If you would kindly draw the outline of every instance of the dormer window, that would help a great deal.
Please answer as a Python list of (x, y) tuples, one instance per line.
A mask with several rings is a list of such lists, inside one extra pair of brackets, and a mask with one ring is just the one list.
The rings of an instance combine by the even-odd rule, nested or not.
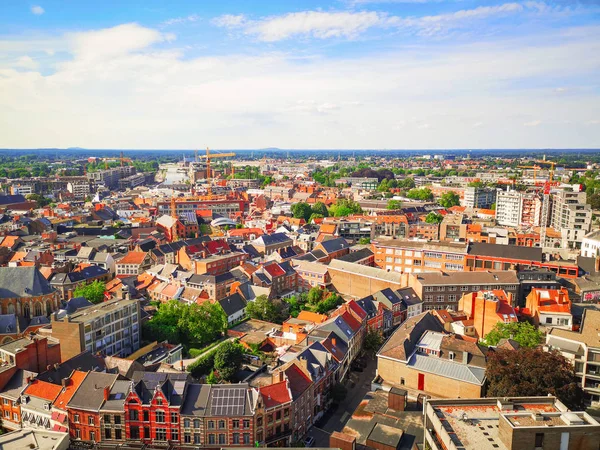
[(449, 358), (450, 360), (454, 360), (455, 358), (455, 353), (452, 351), (450, 351), (449, 354)]
[(158, 405), (162, 405), (162, 400), (161, 398), (157, 398), (156, 400), (156, 404)]

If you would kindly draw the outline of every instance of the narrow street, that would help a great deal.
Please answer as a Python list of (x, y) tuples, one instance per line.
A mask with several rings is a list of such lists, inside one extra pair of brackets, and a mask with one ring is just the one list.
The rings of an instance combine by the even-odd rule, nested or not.
[(362, 372), (350, 371), (349, 377), (344, 384), (348, 390), (346, 397), (335, 410), (329, 411), (311, 430), (307, 435), (315, 437), (314, 447), (320, 448), (329, 447), (329, 435), (334, 431), (341, 431), (344, 427), (366, 394), (370, 390), (371, 382), (375, 376), (377, 364), (376, 359), (368, 360), (368, 365)]

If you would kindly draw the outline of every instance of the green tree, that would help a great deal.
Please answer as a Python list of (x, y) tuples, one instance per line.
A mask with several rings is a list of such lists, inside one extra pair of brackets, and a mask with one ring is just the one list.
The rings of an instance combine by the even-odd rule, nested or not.
[(323, 300), (318, 303), (316, 307), (316, 313), (324, 314), (334, 309), (344, 303), (343, 299), (338, 293), (332, 293)]
[(281, 302), (275, 302), (271, 300), (265, 295), (259, 295), (255, 300), (248, 303), (246, 309), (248, 316), (254, 319), (267, 321), (270, 322), (280, 323), (282, 319), (282, 307)]
[(402, 205), (402, 202), (399, 200), (389, 199), (391, 200), (388, 200), (386, 208), (389, 210), (397, 210), (401, 209)]
[(362, 237), (364, 238), (360, 238), (358, 242), (362, 245), (370, 244), (371, 243), (371, 239), (366, 237)]
[(323, 297), (323, 290), (322, 290), (318, 287), (312, 287), (309, 291), (307, 295), (307, 300), (309, 304), (314, 305), (318, 304), (322, 299)]
[(315, 220), (324, 218), (324, 216), (320, 214), (312, 213), (308, 221), (308, 223), (312, 223)]
[(442, 222), (443, 220), (443, 216), (432, 211), (433, 212), (428, 213), (425, 219), (426, 223), (435, 224), (433, 223), (438, 224)]
[(27, 200), (36, 201), (39, 207), (43, 207), (51, 203), (51, 200), (41, 195), (37, 194), (28, 194), (26, 197)]
[(431, 190), (427, 188), (414, 188), (416, 189), (411, 189), (406, 195), (408, 198), (416, 200), (425, 201), (431, 201), (433, 198), (433, 194)]
[(513, 322), (509, 323), (499, 322), (495, 326), (484, 338), (485, 345), (496, 346), (501, 339), (512, 339), (519, 343), (521, 347), (533, 348), (538, 346), (542, 340), (543, 334), (528, 322)]
[(489, 385), (486, 396), (493, 397), (526, 397), (554, 395), (572, 410), (580, 410), (583, 406), (583, 393), (577, 382), (573, 365), (564, 357), (557, 352), (546, 352), (540, 349), (524, 348), (517, 351), (501, 349), (488, 353), (486, 375)]
[(205, 381), (206, 381), (207, 384), (218, 384), (218, 379), (214, 371), (211, 371), (207, 376)]
[(294, 218), (303, 218), (308, 221), (313, 211), (312, 211), (311, 207), (308, 203), (304, 202), (300, 202), (292, 205), (291, 210)]
[(214, 368), (219, 375), (219, 378), (226, 381), (233, 381), (235, 374), (240, 370), (244, 353), (244, 349), (242, 345), (236, 342), (228, 341), (220, 345), (215, 352), (214, 361)]
[(477, 180), (479, 181), (475, 181), (468, 183), (468, 187), (473, 187), (480, 188), (485, 186), (485, 184), (481, 181)]
[(330, 216), (339, 217), (344, 217), (353, 214), (362, 214), (362, 209), (358, 203), (350, 199), (342, 198), (338, 198), (335, 204), (332, 205), (329, 210)]
[(103, 281), (96, 280), (91, 283), (85, 285), (81, 285), (76, 288), (72, 294), (76, 297), (83, 297), (92, 303), (96, 304), (100, 303), (104, 301), (104, 296), (106, 285)]
[(455, 206), (460, 205), (460, 198), (458, 194), (452, 191), (443, 194), (440, 198), (438, 202), (439, 204), (445, 208), (449, 208)]
[(321, 215), (323, 217), (327, 217), (329, 216), (329, 212), (325, 204), (321, 202), (316, 202), (312, 207), (312, 213)]
[(373, 329), (369, 329), (365, 336), (365, 341), (364, 339), (363, 347), (369, 356), (374, 357), (376, 353), (381, 347), (383, 343), (384, 339), (382, 334), (378, 331)]

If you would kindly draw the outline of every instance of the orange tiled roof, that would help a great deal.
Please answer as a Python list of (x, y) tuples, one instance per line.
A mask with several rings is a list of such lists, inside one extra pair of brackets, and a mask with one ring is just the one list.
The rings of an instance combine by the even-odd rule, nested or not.
[(119, 264), (138, 264), (138, 265), (142, 263), (146, 256), (146, 252), (137, 252), (131, 251), (116, 263)]
[(16, 242), (19, 238), (19, 236), (5, 236), (2, 240), (0, 244), (0, 246), (5, 247), (10, 247), (14, 246)]
[(336, 224), (325, 224), (325, 223), (321, 225), (319, 229), (319, 232), (323, 234), (334, 234), (336, 230), (337, 226)]
[(62, 385), (57, 385), (43, 381), (38, 380), (34, 380), (25, 390), (25, 394), (44, 399), (50, 401), (54, 401), (60, 393), (62, 389)]
[(60, 394), (54, 402), (54, 406), (58, 408), (65, 409), (67, 404), (75, 393), (86, 376), (88, 372), (84, 372), (75, 370), (69, 379), (69, 383)]
[(12, 262), (18, 261), (22, 259), (26, 256), (28, 252), (15, 252), (9, 261)]
[(312, 322), (318, 324), (322, 323), (327, 320), (327, 316), (325, 315), (312, 312), (303, 310), (304, 311), (301, 311), (297, 317), (300, 320), (304, 320)]

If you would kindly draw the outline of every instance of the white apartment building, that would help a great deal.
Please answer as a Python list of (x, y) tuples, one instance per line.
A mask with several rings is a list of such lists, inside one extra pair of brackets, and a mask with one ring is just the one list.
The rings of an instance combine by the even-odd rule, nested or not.
[(584, 238), (591, 228), (592, 213), (590, 205), (586, 204), (587, 197), (585, 191), (577, 192), (570, 189), (564, 189), (552, 194), (551, 227), (561, 232), (562, 244), (562, 248), (576, 248), (580, 246)]
[(581, 250), (581, 255), (585, 257), (596, 257), (600, 255), (600, 231), (597, 230), (590, 233), (585, 236), (582, 241)]
[(489, 209), (496, 201), (496, 197), (497, 193), (494, 189), (482, 187), (474, 187), (470, 186), (465, 188), (464, 192), (463, 205), (468, 208), (478, 208)]
[(540, 224), (542, 202), (537, 194), (511, 190), (505, 191), (498, 189), (496, 199), (496, 220), (499, 225), (515, 227), (524, 227), (539, 226)]

